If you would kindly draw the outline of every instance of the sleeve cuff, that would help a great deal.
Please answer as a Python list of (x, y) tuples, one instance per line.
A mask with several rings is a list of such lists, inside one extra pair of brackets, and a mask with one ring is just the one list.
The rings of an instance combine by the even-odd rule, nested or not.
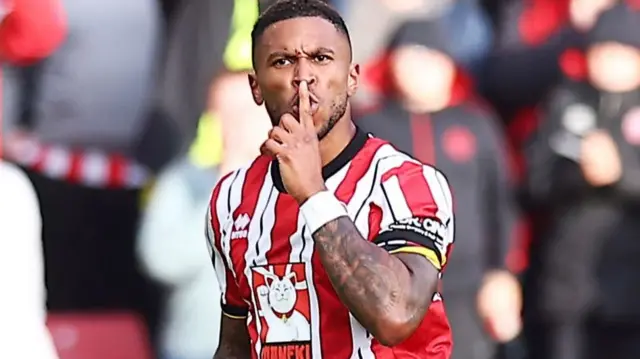
[(227, 304), (221, 303), (221, 310), (223, 315), (232, 319), (246, 319), (248, 314), (248, 309)]

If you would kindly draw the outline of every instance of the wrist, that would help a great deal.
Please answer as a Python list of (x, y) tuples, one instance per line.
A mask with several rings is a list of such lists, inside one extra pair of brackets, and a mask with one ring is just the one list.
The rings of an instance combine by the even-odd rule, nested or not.
[(308, 228), (312, 234), (315, 232), (327, 223), (343, 216), (349, 216), (345, 205), (341, 202), (330, 192), (326, 190), (322, 190), (312, 195), (305, 200), (300, 207), (300, 211), (306, 223)]
[(304, 205), (310, 198), (319, 193), (327, 190), (326, 186), (322, 183), (314, 187), (314, 189), (306, 191), (303, 195), (296, 197), (294, 197), (300, 206)]

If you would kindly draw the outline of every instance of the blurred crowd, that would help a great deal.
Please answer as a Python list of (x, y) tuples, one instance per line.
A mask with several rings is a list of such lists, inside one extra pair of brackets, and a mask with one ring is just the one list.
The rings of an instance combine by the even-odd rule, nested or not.
[[(220, 315), (218, 286), (204, 238), (204, 215), (215, 180), (255, 158), (271, 124), (265, 110), (253, 102), (246, 77), (252, 68), (250, 31), (261, 10), (275, 0), (15, 0), (0, 2), (0, 45), (2, 109), (0, 180), (0, 356), (39, 358), (210, 359), (217, 346)], [(640, 220), (640, 147), (640, 0), (329, 0), (341, 13), (349, 26), (355, 61), (361, 64), (361, 88), (353, 101), (357, 125), (446, 173), (454, 194), (457, 221), (455, 249), (444, 276), (443, 293), (454, 336), (454, 359), (640, 359)]]

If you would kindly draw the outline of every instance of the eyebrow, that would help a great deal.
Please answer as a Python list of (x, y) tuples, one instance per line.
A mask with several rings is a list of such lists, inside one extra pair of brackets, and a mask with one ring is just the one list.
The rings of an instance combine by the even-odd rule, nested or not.
[[(267, 61), (272, 61), (277, 58), (285, 58), (294, 56), (294, 53), (291, 51), (276, 51), (271, 53), (270, 53), (268, 57), (267, 56)], [(307, 52), (308, 54), (313, 55), (321, 54), (334, 55), (335, 51), (329, 48), (325, 47), (319, 47)]]

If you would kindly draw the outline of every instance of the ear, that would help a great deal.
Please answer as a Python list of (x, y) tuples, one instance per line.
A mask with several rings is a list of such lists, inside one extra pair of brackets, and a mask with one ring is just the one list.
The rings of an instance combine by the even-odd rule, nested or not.
[(295, 272), (290, 272), (290, 273), (286, 275), (286, 278), (290, 280), (292, 279), (292, 283), (294, 283), (294, 285), (297, 281), (297, 278), (295, 277), (297, 277)]
[(264, 101), (258, 82), (255, 72), (252, 72), (248, 74), (249, 85), (251, 90), (254, 101), (258, 106), (262, 105)]
[(359, 64), (351, 64), (350, 67), (349, 72), (348, 87), (347, 92), (349, 97), (350, 97), (354, 96), (359, 86), (360, 68)]

